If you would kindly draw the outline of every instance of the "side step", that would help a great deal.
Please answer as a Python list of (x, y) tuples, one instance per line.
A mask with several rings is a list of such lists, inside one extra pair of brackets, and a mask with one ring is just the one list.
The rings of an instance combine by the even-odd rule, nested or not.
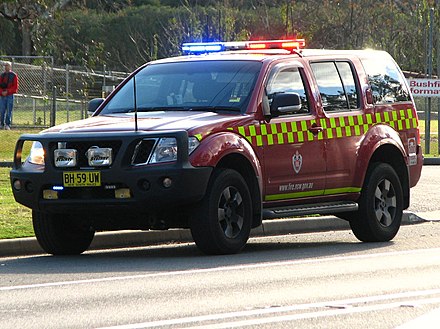
[(288, 217), (308, 215), (318, 214), (321, 215), (327, 215), (345, 212), (358, 211), (358, 203), (351, 201), (342, 201), (340, 202), (331, 202), (314, 204), (293, 206), (270, 208), (263, 209), (263, 219), (270, 219)]

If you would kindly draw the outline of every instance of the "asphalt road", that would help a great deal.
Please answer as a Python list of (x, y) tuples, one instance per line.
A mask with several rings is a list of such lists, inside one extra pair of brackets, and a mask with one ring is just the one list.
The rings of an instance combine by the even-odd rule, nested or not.
[[(76, 257), (53, 257), (44, 255), (0, 258), (0, 328), (96, 328), (115, 327), (119, 329), (132, 328), (366, 328), (437, 328), (440, 321), (440, 220), (418, 224), (403, 226), (395, 239), (388, 243), (359, 243), (349, 230), (296, 234), (252, 238), (243, 252), (237, 255), (210, 257), (202, 255), (192, 243), (171, 244), (137, 248), (91, 251)], [(422, 216), (440, 219), (440, 166), (424, 166), (420, 183), (413, 189), (411, 210)]]
[(237, 255), (210, 257), (201, 255), (192, 243), (89, 252), (81, 256), (71, 257), (38, 256), (0, 259), (0, 328), (100, 328), (116, 326), (116, 328), (372, 328), (394, 328), (405, 324), (405, 329), (411, 328), (408, 324), (412, 319), (418, 321), (414, 328), (430, 328), (420, 323), (421, 317), (433, 312), (435, 317), (431, 322), (437, 329), (440, 322), (440, 240), (440, 222), (429, 222), (403, 227), (392, 243), (361, 243), (347, 230), (269, 237), (253, 238), (242, 253)]
[[(421, 178), (416, 186), (411, 189), (411, 197), (410, 206), (408, 210), (421, 215), (425, 213), (430, 212), (440, 211), (440, 165), (427, 166), (425, 165), (422, 169), (422, 174)], [(440, 216), (437, 218), (435, 218), (440, 220)]]

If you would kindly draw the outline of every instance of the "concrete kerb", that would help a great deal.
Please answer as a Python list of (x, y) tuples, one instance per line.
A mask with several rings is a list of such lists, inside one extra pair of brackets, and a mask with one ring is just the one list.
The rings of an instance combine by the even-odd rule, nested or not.
[[(97, 250), (136, 247), (148, 246), (157, 244), (191, 242), (192, 238), (189, 230), (185, 229), (172, 229), (165, 231), (122, 231), (97, 233), (89, 249), (90, 250)], [(315, 217), (297, 218), (274, 220), (263, 221), (263, 225), (255, 229), (251, 233), (252, 237), (302, 233), (344, 230), (350, 229), (348, 222), (332, 216), (327, 216), (323, 217)], [(43, 254), (44, 252), (39, 245), (35, 238), (20, 238), (22, 239), (0, 240), (0, 257), (6, 257), (30, 255)], [(401, 224), (408, 225), (427, 221), (416, 214), (408, 212), (405, 212)], [(436, 214), (432, 215), (436, 220), (440, 220), (440, 211)]]

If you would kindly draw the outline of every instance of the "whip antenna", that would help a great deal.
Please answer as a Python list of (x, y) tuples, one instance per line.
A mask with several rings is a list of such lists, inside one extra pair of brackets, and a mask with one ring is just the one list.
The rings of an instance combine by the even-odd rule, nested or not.
[(133, 77), (133, 82), (134, 100), (134, 108), (135, 126), (135, 130), (137, 133), (138, 129), (138, 123), (137, 108), (137, 104), (136, 81), (135, 74)]

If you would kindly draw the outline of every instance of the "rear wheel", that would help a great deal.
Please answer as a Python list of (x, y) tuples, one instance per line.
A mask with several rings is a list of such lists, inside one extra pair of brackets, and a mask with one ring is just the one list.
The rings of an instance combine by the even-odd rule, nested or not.
[(207, 254), (230, 254), (239, 252), (244, 246), (249, 238), (252, 220), (252, 203), (250, 193), (246, 183), (240, 174), (234, 170), (228, 169), (216, 169), (210, 181), (207, 192), (204, 198), (194, 210), (190, 223), (191, 233), (196, 244), (201, 251)]
[(400, 228), (403, 211), (403, 195), (401, 183), (395, 171), (389, 164), (383, 163), (373, 163), (368, 170), (361, 195), (357, 216), (353, 216), (350, 221), (350, 225), (353, 232), (358, 239), (365, 242), (378, 242), (389, 241), (394, 238)]
[(89, 248), (95, 233), (91, 228), (86, 226), (82, 227), (74, 218), (61, 214), (56, 214), (32, 211), (33, 225), (36, 237), (41, 247), (48, 253), (55, 255), (75, 255), (80, 254)]

